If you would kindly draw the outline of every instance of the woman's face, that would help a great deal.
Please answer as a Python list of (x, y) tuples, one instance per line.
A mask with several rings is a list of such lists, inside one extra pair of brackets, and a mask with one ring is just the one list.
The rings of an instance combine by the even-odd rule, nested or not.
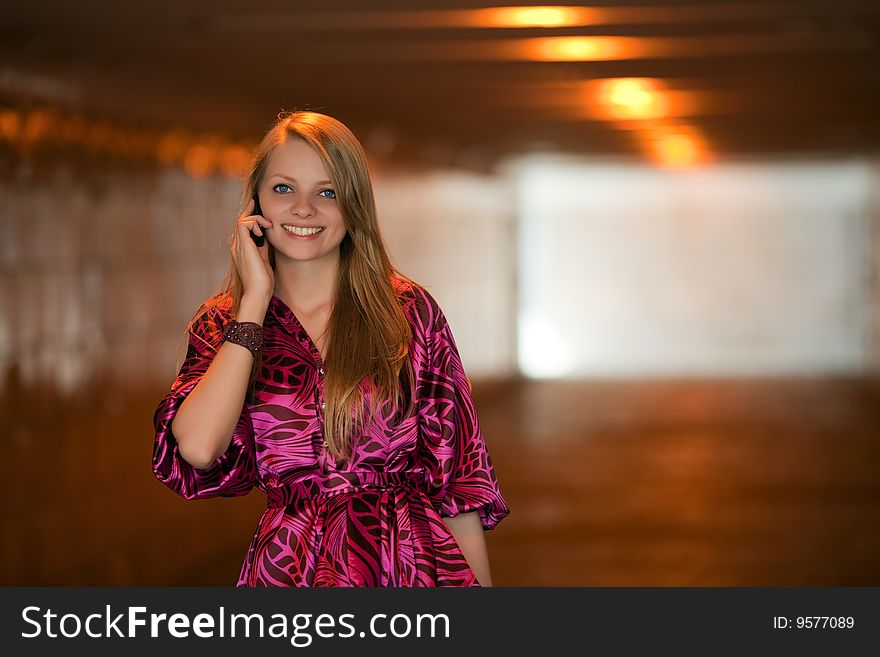
[[(298, 138), (289, 138), (286, 142), (278, 146), (270, 158), (265, 176), (258, 190), (262, 215), (274, 224), (266, 234), (275, 251), (276, 264), (279, 258), (287, 258), (300, 261), (320, 259), (337, 251), (346, 234), (346, 228), (336, 198), (336, 193), (319, 155), (308, 143)], [(321, 228), (316, 234), (315, 228)]]

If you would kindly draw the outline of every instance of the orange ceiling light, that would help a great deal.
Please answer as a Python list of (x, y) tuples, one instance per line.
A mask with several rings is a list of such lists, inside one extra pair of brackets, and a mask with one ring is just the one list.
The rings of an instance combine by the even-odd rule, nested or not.
[(658, 165), (669, 168), (686, 168), (705, 164), (709, 159), (709, 150), (702, 136), (694, 129), (688, 126), (674, 126), (670, 127), (662, 127), (652, 131), (646, 138), (648, 149), (653, 159)]
[(69, 143), (76, 143), (82, 141), (87, 131), (88, 126), (84, 115), (74, 114), (62, 120), (59, 127), (62, 140)]
[(101, 119), (90, 124), (86, 133), (84, 140), (85, 147), (88, 152), (95, 153), (103, 152), (112, 139), (112, 126), (108, 120)]
[(251, 163), (251, 151), (253, 147), (249, 144), (234, 144), (222, 148), (220, 155), (220, 165), (224, 173), (229, 177), (239, 176), (246, 173)]
[(638, 57), (641, 53), (640, 40), (635, 38), (617, 37), (547, 37), (521, 40), (528, 58), (537, 61), (594, 61), (628, 59)]
[(51, 133), (54, 126), (57, 120), (55, 111), (50, 109), (36, 109), (29, 112), (25, 118), (20, 136), (26, 143), (35, 143), (47, 138)]
[(184, 158), (183, 163), (184, 168), (189, 175), (195, 178), (200, 178), (208, 176), (214, 168), (216, 161), (216, 153), (208, 146), (201, 143), (197, 143), (188, 149)]
[(613, 120), (647, 120), (665, 117), (670, 113), (669, 100), (659, 81), (649, 78), (612, 78), (590, 84), (593, 100), (601, 109), (603, 118)]
[(0, 139), (12, 142), (17, 139), (21, 131), (21, 127), (23, 122), (21, 116), (13, 110), (4, 110), (0, 112)]
[(187, 151), (194, 141), (187, 135), (181, 131), (171, 131), (166, 133), (161, 137), (156, 146), (156, 159), (164, 166), (172, 166), (182, 161), (185, 157)]
[(674, 133), (660, 137), (655, 143), (655, 153), (663, 164), (674, 167), (683, 167), (695, 165), (699, 159), (699, 148), (695, 141), (690, 135), (683, 133)]
[(513, 7), (509, 6), (483, 9), (474, 11), (475, 23), (482, 26), (506, 28), (547, 27), (548, 28), (582, 26), (593, 24), (597, 18), (594, 11), (584, 7), (552, 6), (533, 6)]

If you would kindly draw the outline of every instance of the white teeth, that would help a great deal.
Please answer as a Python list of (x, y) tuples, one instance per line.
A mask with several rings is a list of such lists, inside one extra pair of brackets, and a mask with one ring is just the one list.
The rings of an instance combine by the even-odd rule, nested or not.
[(302, 236), (306, 236), (315, 234), (323, 230), (323, 228), (302, 228), (291, 226), (286, 225), (282, 227), (284, 227), (287, 231), (296, 235)]

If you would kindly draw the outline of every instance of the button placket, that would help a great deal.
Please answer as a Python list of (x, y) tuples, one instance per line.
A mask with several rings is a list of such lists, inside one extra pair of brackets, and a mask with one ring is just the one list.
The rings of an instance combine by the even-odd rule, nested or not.
[(324, 367), (319, 367), (318, 371), (319, 373), (318, 385), (316, 387), (316, 406), (319, 405), (320, 411), (318, 414), (322, 429), (322, 437), (324, 450), (326, 451), (329, 446), (323, 431), (324, 423), (324, 412), (326, 404), (322, 397), (323, 397), (323, 390), (324, 380), (323, 376), (324, 372)]
[[(325, 406), (323, 399), (323, 376), (325, 372), (320, 352), (317, 347), (312, 341), (304, 327), (295, 314), (278, 296), (273, 294), (272, 301), (275, 312), (283, 323), (290, 329), (290, 333), (312, 356), (318, 367), (319, 377), (315, 392), (315, 399), (316, 409), (320, 403), (320, 411), (316, 413), (322, 428), (322, 434), (324, 421), (323, 413)], [(326, 438), (322, 435), (325, 457), (326, 457), (328, 445)]]

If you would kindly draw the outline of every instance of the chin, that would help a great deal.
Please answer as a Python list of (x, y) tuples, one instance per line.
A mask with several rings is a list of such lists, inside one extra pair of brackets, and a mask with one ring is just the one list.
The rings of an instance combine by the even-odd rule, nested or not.
[(308, 251), (302, 250), (298, 252), (289, 252), (279, 249), (274, 250), (276, 259), (280, 256), (289, 260), (298, 261), (306, 261), (319, 260), (339, 252), (339, 245), (329, 250), (315, 251)]

